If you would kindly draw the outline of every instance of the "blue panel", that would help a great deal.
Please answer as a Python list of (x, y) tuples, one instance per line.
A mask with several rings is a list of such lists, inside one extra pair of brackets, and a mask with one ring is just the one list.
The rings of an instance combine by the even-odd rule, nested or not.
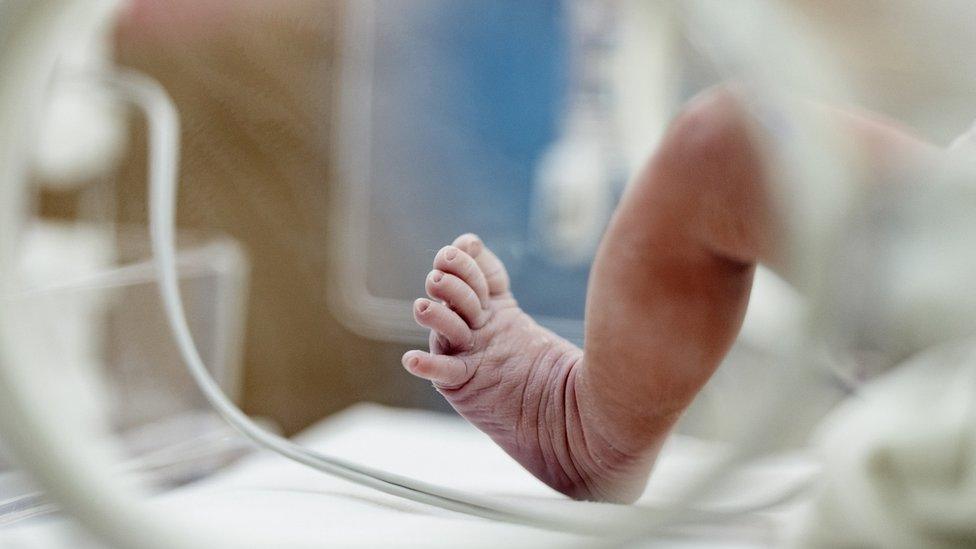
[(373, 116), (369, 287), (375, 295), (405, 299), (420, 295), (433, 252), (461, 232), (478, 232), (509, 266), (515, 292), (527, 313), (581, 319), (588, 268), (564, 269), (548, 263), (527, 248), (529, 203), (536, 163), (555, 137), (566, 90), (567, 46), (562, 2), (554, 0), (514, 1), (412, 1), (388, 0), (379, 2)]

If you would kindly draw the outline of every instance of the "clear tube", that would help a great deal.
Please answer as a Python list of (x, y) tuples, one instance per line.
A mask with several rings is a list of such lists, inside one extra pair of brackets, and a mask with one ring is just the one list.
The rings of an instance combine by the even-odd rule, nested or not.
[(174, 230), (177, 179), (179, 124), (175, 107), (162, 87), (149, 77), (130, 71), (117, 71), (98, 75), (102, 81), (119, 96), (141, 108), (147, 116), (149, 137), (150, 233), (162, 301), (170, 327), (182, 357), (195, 381), (212, 407), (233, 427), (261, 446), (310, 467), (383, 492), (443, 508), (490, 519), (576, 531), (580, 530), (579, 526), (548, 517), (510, 508), (498, 502), (352, 463), (313, 451), (267, 431), (256, 424), (228, 399), (210, 375), (197, 349), (185, 317), (178, 281)]
[[(648, 533), (686, 515), (700, 519), (707, 516), (714, 519), (755, 510), (747, 509), (715, 513), (686, 509), (678, 504), (667, 509), (641, 510), (641, 520), (634, 520), (632, 511), (610, 519), (596, 519), (590, 522), (537, 512), (489, 498), (440, 486), (350, 462), (310, 450), (265, 430), (256, 424), (229, 400), (209, 374), (195, 345), (185, 316), (178, 284), (174, 229), (178, 156), (179, 123), (175, 107), (162, 87), (150, 78), (130, 71), (101, 74), (101, 80), (122, 98), (135, 104), (145, 111), (149, 129), (150, 225), (153, 250), (164, 308), (182, 357), (197, 384), (210, 404), (230, 425), (262, 447), (312, 468), (382, 492), (441, 508), (488, 519), (559, 531), (593, 535), (629, 536)], [(675, 503), (682, 503), (694, 498), (684, 497)]]
[[(164, 308), (184, 361), (206, 398), (225, 420), (259, 445), (313, 468), (380, 491), (415, 501), (485, 518), (561, 531), (612, 536), (615, 541), (628, 536), (641, 537), (679, 520), (712, 520), (759, 510), (779, 501), (717, 513), (704, 513), (688, 508), (688, 503), (707, 491), (710, 483), (748, 453), (744, 451), (702, 477), (701, 481), (665, 509), (642, 509), (606, 519), (583, 520), (539, 513), (486, 498), (365, 467), (311, 451), (263, 430), (231, 403), (208, 373), (196, 348), (186, 321), (177, 282), (174, 221), (176, 203), (179, 126), (176, 110), (163, 89), (148, 77), (129, 72), (101, 74), (98, 79), (117, 95), (143, 109), (149, 122), (150, 156), (150, 203), (152, 240)], [(122, 505), (113, 512), (117, 520), (100, 532), (112, 540), (134, 540), (184, 546), (219, 546), (199, 530), (175, 532), (168, 538), (161, 534), (166, 524), (156, 524), (147, 514), (142, 521), (135, 520), (141, 515)], [(84, 484), (76, 483), (74, 511), (87, 508), (80, 503), (82, 495), (87, 495)], [(86, 524), (110, 523), (106, 516), (79, 513)], [(762, 431), (763, 424), (754, 434), (759, 439), (767, 438), (777, 431)], [(29, 405), (40, 410), (51, 407), (39, 399)], [(39, 418), (37, 431), (31, 436), (48, 435)], [(27, 403), (15, 402), (11, 410), (28, 409)], [(91, 82), (91, 75), (82, 75), (80, 82)], [(49, 472), (52, 484), (62, 480)], [(784, 417), (772, 410), (768, 418)], [(55, 438), (44, 442), (50, 447), (55, 447)], [(32, 423), (24, 424), (25, 438)], [(52, 461), (50, 470), (59, 463)]]
[[(175, 107), (163, 88), (149, 77), (130, 71), (99, 74), (100, 80), (121, 98), (134, 104), (144, 111), (148, 122), (149, 140), (150, 229), (152, 245), (160, 287), (160, 294), (171, 330), (188, 369), (209, 403), (230, 425), (262, 447), (312, 468), (382, 492), (442, 508), (488, 519), (565, 532), (607, 536), (615, 540), (634, 539), (648, 535), (667, 525), (687, 519), (698, 520), (721, 519), (762, 510), (778, 504), (800, 492), (806, 486), (795, 486), (769, 501), (734, 510), (707, 512), (693, 509), (689, 503), (709, 492), (712, 486), (727, 472), (754, 456), (756, 449), (765, 448), (769, 439), (786, 427), (771, 419), (760, 428), (726, 460), (704, 475), (666, 509), (649, 509), (621, 514), (616, 517), (588, 521), (532, 511), (490, 498), (444, 487), (357, 464), (310, 450), (261, 428), (230, 401), (209, 374), (196, 347), (186, 320), (178, 283), (175, 238), (175, 217), (179, 147), (179, 122)], [(789, 389), (798, 388), (805, 376), (799, 375), (783, 379)], [(790, 407), (790, 398), (773, 399), (777, 407)], [(789, 415), (771, 413), (766, 418), (783, 417)], [(792, 391), (780, 391), (784, 396)]]

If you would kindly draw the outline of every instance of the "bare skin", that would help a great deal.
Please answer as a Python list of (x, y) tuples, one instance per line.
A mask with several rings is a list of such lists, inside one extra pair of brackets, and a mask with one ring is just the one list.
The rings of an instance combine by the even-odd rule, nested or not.
[[(431, 329), (430, 353), (414, 350), (403, 355), (403, 366), (413, 374), (432, 381), (454, 408), (546, 484), (572, 498), (631, 503), (642, 493), (657, 454), (671, 428), (721, 362), (741, 328), (757, 262), (777, 265), (778, 224), (767, 195), (757, 140), (762, 138), (731, 92), (721, 88), (693, 100), (671, 125), (655, 155), (622, 199), (599, 248), (591, 274), (587, 298), (585, 351), (541, 327), (517, 307), (503, 264), (476, 236), (466, 233), (438, 252), (425, 287), (431, 299), (418, 299), (413, 310), (418, 323)], [(917, 152), (926, 147), (884, 122), (858, 115), (830, 112), (849, 128), (867, 156), (890, 157), (904, 151)]]

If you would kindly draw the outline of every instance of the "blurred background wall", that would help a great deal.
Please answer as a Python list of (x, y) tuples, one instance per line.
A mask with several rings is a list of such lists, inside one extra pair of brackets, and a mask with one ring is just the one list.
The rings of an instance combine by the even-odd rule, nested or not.
[[(179, 226), (184, 232), (227, 235), (241, 244), (251, 268), (242, 369), (242, 402), (247, 413), (274, 418), (289, 434), (330, 413), (361, 400), (446, 409), (429, 385), (403, 373), (398, 360), (407, 346), (364, 339), (346, 330), (326, 304), (331, 281), (329, 215), (334, 199), (338, 60), (346, 4), (339, 0), (132, 0), (114, 35), (117, 61), (157, 78), (175, 100), (183, 122)], [(463, 198), (477, 207), (453, 211), (459, 230), (494, 231), (494, 244), (509, 232), (513, 243), (522, 243), (527, 206), (511, 207), (531, 187), (534, 164), (557, 132), (560, 105), (547, 105), (565, 74), (539, 60), (558, 57), (558, 0), (520, 6), (518, 2), (449, 2), (406, 0), (382, 5), (386, 18), (407, 23), (389, 27), (380, 46), (396, 53), (406, 29), (436, 29), (418, 34), (430, 42), (385, 58), (387, 71), (395, 75), (429, 64), (441, 80), (422, 78), (405, 92), (389, 83), (375, 111), (389, 119), (417, 112), (417, 125), (405, 124), (400, 158), (392, 146), (379, 158), (394, 176), (380, 177), (379, 192), (411, 196), (426, 209), (410, 230), (392, 230), (373, 265), (402, 265), (436, 249), (443, 235), (420, 242), (427, 231), (435, 233), (431, 218), (450, 221), (449, 212), (405, 186), (409, 176), (459, 203)], [(955, 59), (911, 10), (884, 10), (881, 2), (791, 0), (788, 4), (818, 31), (861, 92), (863, 106), (893, 115), (936, 141), (944, 141), (969, 125), (976, 106), (949, 73), (919, 59)], [(629, 30), (605, 46), (624, 46), (620, 71), (628, 75), (618, 110), (643, 113), (633, 125), (645, 127), (620, 145), (635, 149), (640, 160), (675, 107), (687, 96), (717, 79), (680, 37), (671, 12), (647, 8), (666, 4), (653, 0), (620, 2)], [(133, 116), (128, 152), (122, 165), (111, 177), (71, 187), (44, 186), (41, 209), (47, 217), (106, 219), (139, 229), (147, 224), (144, 126)], [(537, 301), (550, 308), (581, 307), (586, 267), (569, 272), (547, 269), (514, 244), (505, 259), (513, 269), (530, 264), (516, 280), (525, 306)], [(388, 279), (407, 295), (422, 291), (422, 275), (405, 277), (401, 269), (374, 269), (370, 276)], [(449, 165), (448, 158), (464, 165), (439, 180), (428, 175)], [(489, 152), (485, 178), (475, 177), (487, 163), (464, 158), (463, 154)], [(391, 199), (391, 209), (404, 213), (404, 201)], [(414, 127), (436, 132), (426, 142)], [(645, 101), (656, 106), (650, 115), (639, 108)], [(461, 44), (437, 57), (444, 44)], [(564, 279), (564, 290), (555, 291), (554, 283)], [(146, 252), (118, 249), (124, 256)]]
[[(336, 149), (339, 56), (348, 4), (338, 0), (130, 0), (114, 33), (115, 61), (156, 78), (176, 102), (182, 124), (178, 228), (187, 245), (226, 235), (238, 243), (249, 261), (250, 275), (241, 370), (241, 402), (246, 413), (275, 420), (290, 434), (328, 414), (362, 400), (446, 410), (447, 406), (430, 385), (403, 372), (398, 359), (407, 346), (366, 339), (348, 331), (326, 304), (332, 282), (330, 212), (336, 199)], [(408, 227), (398, 226), (370, 241), (371, 278), (393, 279), (408, 317), (410, 300), (423, 292), (423, 278), (435, 249), (461, 231), (483, 231), (495, 245), (512, 240), (514, 253), (502, 254), (513, 270), (528, 256), (521, 249), (536, 162), (554, 138), (563, 102), (558, 97), (564, 85), (562, 0), (546, 0), (523, 7), (516, 1), (458, 3), (433, 0), (422, 2), (381, 2), (383, 32), (375, 38), (383, 52), (379, 69), (388, 79), (386, 91), (361, 99), (376, 108), (381, 138), (372, 162), (389, 169), (370, 183), (369, 193), (406, 194), (423, 206)], [(117, 170), (94, 181), (41, 185), (41, 212), (47, 218), (116, 223), (127, 234), (115, 250), (122, 264), (146, 260), (146, 203), (145, 126), (138, 116), (130, 116), (124, 159)], [(545, 300), (581, 313), (587, 268), (583, 265), (570, 272), (533, 266), (542, 291), (522, 291), (527, 301)], [(165, 330), (145, 325), (143, 337), (168, 349)], [(114, 323), (139, 323), (137, 312), (120, 311)], [(401, 216), (407, 211), (398, 200), (388, 200)], [(551, 291), (558, 275), (568, 290)], [(381, 223), (387, 220), (383, 211), (372, 213)], [(446, 200), (463, 207), (441, 208)], [(405, 275), (406, 261), (417, 268)]]
[[(244, 349), (243, 406), (249, 414), (273, 418), (289, 433), (356, 401), (369, 400), (412, 406), (439, 406), (430, 385), (403, 374), (399, 361), (403, 346), (368, 341), (345, 331), (326, 308), (328, 240), (326, 231), (330, 199), (332, 114), (337, 51), (341, 30), (342, 2), (312, 0), (248, 1), (136, 0), (122, 21), (116, 37), (118, 62), (157, 78), (174, 98), (182, 119), (182, 155), (178, 225), (183, 229), (225, 233), (242, 243), (252, 265)], [(133, 120), (132, 148), (117, 176), (114, 198), (119, 222), (146, 225), (145, 143), (141, 121)]]

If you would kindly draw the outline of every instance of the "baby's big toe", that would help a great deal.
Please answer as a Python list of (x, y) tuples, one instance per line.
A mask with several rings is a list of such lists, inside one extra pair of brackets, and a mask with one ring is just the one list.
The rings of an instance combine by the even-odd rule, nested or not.
[(472, 328), (476, 329), (482, 327), (489, 314), (482, 307), (481, 303), (474, 289), (457, 276), (436, 269), (431, 271), (426, 280), (426, 290), (429, 296), (445, 303), (450, 309), (454, 311)]
[(491, 250), (486, 247), (479, 237), (471, 233), (466, 233), (454, 239), (453, 246), (467, 253), (476, 262), (486, 281), (489, 296), (498, 296), (508, 293), (510, 286), (509, 276), (503, 264)]
[(479, 265), (469, 254), (455, 246), (451, 245), (442, 248), (435, 257), (433, 264), (434, 269), (455, 275), (469, 285), (475, 292), (483, 308), (487, 307), (489, 298), (488, 283)]

